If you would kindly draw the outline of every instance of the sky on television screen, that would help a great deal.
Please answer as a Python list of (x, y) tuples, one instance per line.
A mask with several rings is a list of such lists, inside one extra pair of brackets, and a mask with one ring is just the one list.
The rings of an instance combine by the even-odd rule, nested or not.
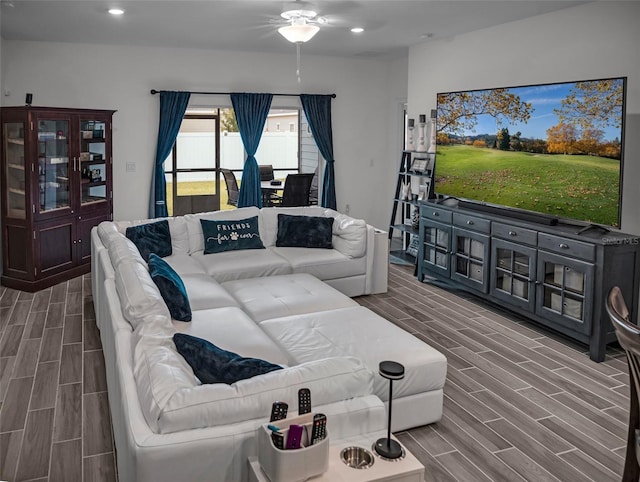
[[(559, 119), (553, 110), (561, 108), (561, 101), (569, 95), (574, 82), (555, 84), (509, 88), (508, 91), (519, 96), (521, 101), (531, 103), (533, 107), (531, 117), (526, 124), (522, 122), (511, 123), (503, 117), (501, 126), (496, 125), (496, 119), (489, 115), (477, 115), (477, 124), (473, 130), (465, 130), (463, 135), (479, 135), (484, 134), (495, 135), (499, 129), (507, 127), (511, 135), (521, 131), (523, 138), (530, 138), (547, 139), (546, 130), (558, 124)], [(621, 139), (621, 128), (611, 125), (604, 129), (604, 140)]]

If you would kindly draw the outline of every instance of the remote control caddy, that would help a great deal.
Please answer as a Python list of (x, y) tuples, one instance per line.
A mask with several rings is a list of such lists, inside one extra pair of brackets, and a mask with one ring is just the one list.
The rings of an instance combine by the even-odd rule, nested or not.
[(261, 468), (271, 482), (293, 482), (307, 479), (321, 474), (327, 471), (329, 464), (329, 440), (326, 425), (327, 420), (325, 414), (315, 413), (311, 410), (310, 392), (306, 389), (301, 389), (299, 396), (299, 412), (304, 414), (287, 417), (286, 402), (275, 401), (269, 423), (262, 426), (258, 429), (258, 458)]

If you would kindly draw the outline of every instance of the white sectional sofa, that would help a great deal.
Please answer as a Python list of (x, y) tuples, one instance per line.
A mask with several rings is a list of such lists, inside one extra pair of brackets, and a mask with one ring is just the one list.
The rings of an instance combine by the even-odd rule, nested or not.
[[(92, 231), (92, 283), (96, 317), (103, 345), (120, 481), (244, 481), (248, 474), (247, 457), (256, 454), (255, 429), (267, 421), (272, 401), (288, 401), (291, 413), (297, 410), (297, 390), (310, 387), (314, 410), (327, 414), (330, 437), (336, 439), (385, 429), (388, 384), (377, 373), (377, 363), (388, 358), (405, 364), (406, 378), (394, 384), (394, 431), (438, 421), (442, 413), (442, 390), (446, 374), (446, 357), (422, 342), (354, 301), (348, 297), (386, 291), (387, 236), (362, 222), (324, 208), (306, 208), (253, 208), (168, 218), (173, 254), (164, 258), (183, 279), (193, 314), (190, 323), (173, 320), (135, 245), (123, 235), (126, 227), (140, 222), (103, 223)], [(178, 331), (204, 339), (243, 356), (265, 359), (286, 368), (231, 384), (201, 384), (173, 344), (172, 335)], [(243, 219), (257, 215), (264, 248), (203, 255), (203, 236), (199, 219)], [(333, 217), (333, 249), (275, 247), (278, 213)]]

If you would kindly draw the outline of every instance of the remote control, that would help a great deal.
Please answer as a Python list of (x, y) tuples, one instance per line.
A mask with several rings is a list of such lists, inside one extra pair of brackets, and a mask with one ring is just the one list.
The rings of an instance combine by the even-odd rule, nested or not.
[(318, 442), (322, 440), (326, 437), (326, 424), (327, 420), (325, 414), (315, 414), (313, 420), (313, 425), (311, 439), (311, 446)]
[(298, 392), (298, 414), (301, 415), (306, 414), (311, 412), (311, 398), (310, 389), (306, 388), (301, 388)]
[(280, 450), (284, 450), (284, 437), (282, 433), (280, 432), (272, 432), (271, 434), (271, 438), (273, 443), (276, 448)]
[(270, 422), (282, 420), (287, 417), (288, 408), (288, 404), (285, 402), (275, 401), (272, 406), (270, 418)]
[(301, 441), (304, 428), (302, 425), (295, 424), (291, 424), (289, 427), (287, 439), (286, 449), (299, 449), (301, 446)]

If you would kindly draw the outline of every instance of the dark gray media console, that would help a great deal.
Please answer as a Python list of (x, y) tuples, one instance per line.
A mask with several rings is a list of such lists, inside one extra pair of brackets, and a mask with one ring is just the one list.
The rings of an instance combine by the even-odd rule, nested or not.
[(619, 286), (630, 309), (632, 319), (637, 320), (640, 283), (640, 237), (613, 230), (608, 232), (600, 227), (556, 221), (553, 225), (510, 217), (508, 209), (497, 213), (474, 209), (473, 203), (465, 202), (463, 207), (455, 198), (445, 202), (425, 201), (420, 203), (419, 249), (417, 263), (418, 279), (432, 278), (466, 290), (589, 346), (590, 359), (599, 362), (604, 360), (606, 344), (616, 341), (615, 333), (605, 310), (605, 298), (612, 286)]

